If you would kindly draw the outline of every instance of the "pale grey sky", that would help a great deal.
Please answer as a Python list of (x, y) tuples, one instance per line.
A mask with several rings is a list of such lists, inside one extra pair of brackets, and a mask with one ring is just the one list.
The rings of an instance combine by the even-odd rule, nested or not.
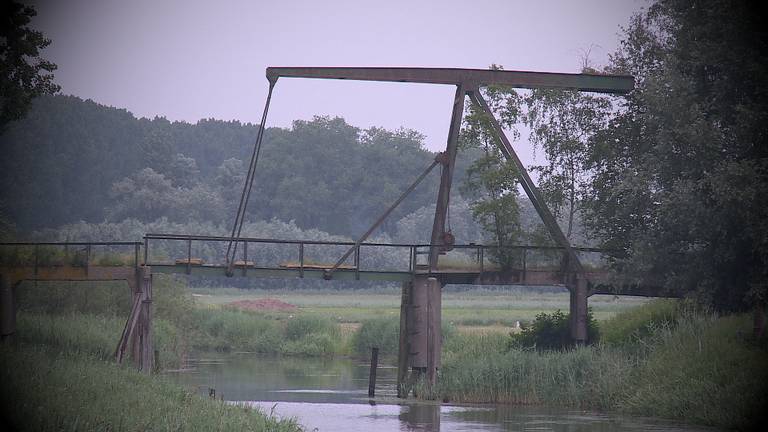
[[(581, 52), (592, 47), (591, 58), (598, 66), (607, 63), (607, 55), (618, 46), (620, 25), (626, 25), (630, 16), (647, 4), (645, 0), (469, 1), (440, 1), (286, 0), (282, 1), (114, 0), (33, 1), (39, 12), (32, 24), (54, 40), (44, 55), (59, 65), (55, 80), (62, 86), (62, 92), (131, 111), (138, 117), (162, 116), (194, 123), (202, 117), (258, 123), (268, 87), (264, 74), (266, 66), (395, 66), (485, 68), (494, 62), (510, 70), (579, 72)], [(268, 125), (288, 127), (293, 119), (308, 119), (315, 115), (339, 115), (357, 127), (382, 126), (393, 130), (402, 126), (423, 132), (428, 149), (441, 150), (445, 146), (454, 87), (448, 86), (315, 80), (281, 79), (276, 87)], [(530, 163), (529, 146), (524, 142), (516, 144), (523, 159)]]

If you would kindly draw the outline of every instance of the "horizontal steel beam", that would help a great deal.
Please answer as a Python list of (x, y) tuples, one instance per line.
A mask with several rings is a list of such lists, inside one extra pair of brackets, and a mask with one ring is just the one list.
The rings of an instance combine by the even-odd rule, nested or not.
[(338, 79), (370, 81), (462, 85), (469, 89), (480, 86), (495, 85), (503, 85), (519, 88), (556, 88), (605, 93), (624, 94), (634, 89), (634, 80), (632, 76), (616, 75), (582, 74), (475, 69), (435, 68), (420, 68), (352, 67), (268, 67), (265, 75), (272, 83), (280, 77), (303, 78)]
[(114, 241), (112, 242), (0, 242), (0, 246), (90, 246), (131, 246), (142, 245), (142, 242)]

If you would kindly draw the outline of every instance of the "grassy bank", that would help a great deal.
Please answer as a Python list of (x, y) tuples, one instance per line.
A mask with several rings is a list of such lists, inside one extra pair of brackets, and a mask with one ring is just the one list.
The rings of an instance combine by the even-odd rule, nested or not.
[(305, 314), (278, 319), (258, 313), (216, 308), (194, 309), (194, 324), (190, 331), (191, 348), (201, 350), (240, 351), (263, 353), (311, 356), (324, 356), (346, 352), (346, 345), (342, 338), (339, 324), (327, 317)]
[(732, 316), (719, 318), (712, 314), (688, 312), (673, 313), (668, 302), (658, 302), (628, 313), (626, 319), (621, 314), (602, 325), (611, 338), (604, 343), (562, 351), (540, 351), (511, 348), (507, 337), (496, 335), (477, 337), (459, 335), (446, 344), (438, 396), (456, 402), (488, 402), (555, 405), (623, 412), (639, 415), (671, 418), (693, 423), (723, 427), (749, 429), (766, 419), (763, 409), (768, 403), (768, 350), (749, 341), (751, 326), (750, 316)]
[[(142, 431), (151, 430), (198, 431), (221, 430), (274, 431), (298, 431), (302, 429), (293, 421), (279, 420), (256, 410), (233, 406), (222, 402), (201, 397), (159, 376), (148, 376), (135, 371), (131, 365), (119, 366), (112, 361), (115, 348), (126, 317), (103, 312), (95, 300), (112, 301), (125, 287), (104, 285), (79, 293), (90, 297), (87, 303), (70, 302), (64, 313), (48, 314), (46, 301), (34, 302), (34, 289), (27, 292), (22, 304), (27, 309), (18, 314), (18, 330), (13, 343), (0, 345), (0, 430), (41, 431)], [(156, 297), (156, 309), (160, 317), (155, 320), (154, 335), (164, 368), (177, 365), (186, 345), (185, 334), (194, 317), (185, 315), (191, 302), (170, 288)]]
[(202, 398), (158, 377), (150, 377), (81, 351), (63, 351), (43, 345), (25, 344), (0, 348), (0, 394), (2, 401), (0, 426), (3, 430), (38, 431), (143, 431), (151, 430), (196, 431), (230, 430), (237, 431), (297, 431), (302, 429), (294, 422), (278, 420), (256, 410), (247, 410), (214, 400)]

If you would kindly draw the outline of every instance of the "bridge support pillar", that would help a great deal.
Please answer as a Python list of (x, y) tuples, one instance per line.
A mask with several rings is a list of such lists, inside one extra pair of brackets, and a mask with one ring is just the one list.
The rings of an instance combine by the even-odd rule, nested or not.
[(588, 337), (588, 281), (583, 275), (577, 274), (572, 278), (568, 288), (570, 292), (570, 318), (571, 336), (574, 342), (578, 345), (582, 345), (586, 344)]
[(0, 341), (4, 342), (11, 339), (15, 333), (16, 329), (16, 307), (14, 295), (14, 286), (6, 275), (0, 275)]
[(398, 397), (406, 398), (416, 380), (423, 379), (429, 393), (437, 382), (437, 373), (441, 364), (441, 283), (435, 278), (419, 275), (411, 281), (403, 283), (400, 324), (400, 340), (398, 356)]
[(132, 311), (132, 315), (137, 314), (135, 326), (135, 330), (130, 332), (131, 344), (131, 351), (134, 364), (142, 371), (148, 374), (152, 372), (154, 365), (153, 325), (152, 294), (152, 275), (149, 267), (143, 267), (139, 286), (140, 291), (134, 294), (139, 297), (137, 302), (134, 303), (138, 310)]

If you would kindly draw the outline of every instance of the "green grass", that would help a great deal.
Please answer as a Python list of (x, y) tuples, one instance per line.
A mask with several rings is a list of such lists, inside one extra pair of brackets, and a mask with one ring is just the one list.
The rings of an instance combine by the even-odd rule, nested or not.
[[(113, 356), (125, 322), (124, 318), (75, 313), (54, 315), (24, 312), (20, 312), (17, 317), (17, 337), (22, 343), (42, 344), (64, 352), (78, 352), (106, 359)], [(160, 357), (160, 368), (179, 368), (186, 346), (180, 337), (179, 331), (171, 322), (161, 319), (154, 319), (153, 338)]]
[(190, 336), (192, 348), (203, 350), (236, 351), (311, 356), (325, 356), (340, 353), (344, 351), (340, 327), (336, 322), (326, 317), (307, 315), (301, 315), (280, 320), (264, 316), (259, 313), (211, 307), (194, 311), (194, 325)]
[[(400, 310), (400, 289), (385, 289), (348, 291), (326, 290), (240, 290), (229, 288), (193, 289), (199, 303), (205, 305), (223, 305), (237, 300), (273, 298), (295, 305), (300, 313), (326, 316), (340, 323), (360, 323), (371, 318), (398, 318)], [(481, 288), (465, 291), (446, 290), (442, 295), (442, 315), (444, 320), (455, 325), (484, 326), (503, 325), (511, 328), (517, 322), (531, 322), (539, 312), (553, 312), (557, 310), (568, 310), (569, 296), (567, 292), (530, 292), (517, 288), (497, 290)], [(589, 299), (596, 320), (605, 320), (620, 312), (645, 303), (647, 299), (622, 296), (595, 295)], [(297, 312), (268, 312), (271, 317), (282, 319)]]
[(498, 335), (487, 335), (472, 341), (464, 341), (461, 350), (455, 352), (446, 347), (438, 390), (438, 394), (443, 398), (459, 402), (482, 402), (524, 404), (542, 404), (607, 409), (623, 388), (612, 383), (625, 381), (631, 370), (632, 361), (617, 350), (587, 347), (561, 352), (540, 352), (515, 349), (506, 351)]
[(353, 336), (351, 342), (353, 352), (359, 355), (368, 355), (372, 347), (378, 347), (382, 356), (388, 356), (397, 355), (399, 343), (399, 333), (400, 319), (391, 318), (374, 318), (363, 321), (361, 326)]
[[(762, 420), (766, 420), (763, 408), (768, 405), (768, 350), (749, 341), (751, 319), (748, 315), (721, 317), (703, 313), (679, 313), (675, 320), (656, 325), (649, 325), (661, 312), (670, 310), (668, 304), (655, 304), (640, 312), (630, 311), (616, 334), (625, 334), (628, 339), (562, 351), (540, 351), (509, 348), (505, 335), (459, 335), (449, 340), (444, 349), (442, 370), (436, 396), (456, 402), (532, 404), (554, 405), (625, 412), (638, 415), (671, 418), (693, 423), (730, 428), (750, 429)], [(621, 323), (623, 315), (617, 315), (611, 323)], [(644, 329), (643, 337), (635, 337), (637, 329)]]
[(679, 301), (674, 299), (657, 299), (640, 306), (624, 312), (601, 323), (600, 328), (601, 341), (610, 344), (627, 344), (635, 342), (637, 338), (642, 338), (650, 334), (655, 327), (671, 324), (675, 322), (680, 308)]
[(757, 421), (768, 422), (765, 409), (768, 404), (768, 351), (765, 346), (756, 346), (750, 341), (751, 317), (746, 315), (718, 318), (710, 313), (679, 317), (676, 327), (660, 326), (650, 336), (650, 352), (633, 375), (631, 391), (619, 406), (621, 410), (635, 414), (684, 419), (696, 423), (744, 429), (750, 429)]
[(249, 431), (296, 431), (301, 430), (294, 420), (280, 421), (257, 410), (248, 410), (219, 401), (201, 398), (159, 377), (150, 377), (82, 352), (69, 351), (59, 352), (54, 348), (24, 344), (0, 347), (0, 395), (3, 402), (0, 406), (0, 425), (12, 430), (29, 431), (143, 431), (151, 430), (196, 431), (226, 430)]

